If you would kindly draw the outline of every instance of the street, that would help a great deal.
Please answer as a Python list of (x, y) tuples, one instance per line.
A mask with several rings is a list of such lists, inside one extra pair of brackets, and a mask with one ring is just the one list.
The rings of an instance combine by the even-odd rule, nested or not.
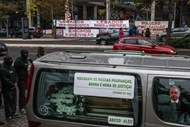
[[(4, 43), (8, 46), (9, 54), (9, 55), (13, 57), (14, 61), (20, 54), (20, 50), (23, 49), (23, 48), (28, 50), (29, 52), (29, 57), (34, 60), (35, 58), (36, 60), (36, 53), (37, 47), (41, 46), (45, 48), (45, 54), (57, 51), (74, 50), (80, 50), (84, 51), (85, 50), (96, 51), (111, 50), (112, 48), (112, 44), (108, 45), (100, 46), (102, 45), (96, 45), (96, 43), (94, 39), (85, 39), (73, 38), (69, 40), (68, 38), (64, 40), (55, 39), (57, 40), (53, 39), (39, 40), (41, 39), (27, 40), (19, 39), (13, 40), (0, 40), (0, 41)], [(190, 51), (186, 49), (187, 50), (181, 49), (177, 49), (178, 53), (178, 55), (190, 55)], [(0, 56), (0, 60), (3, 60), (3, 56)]]

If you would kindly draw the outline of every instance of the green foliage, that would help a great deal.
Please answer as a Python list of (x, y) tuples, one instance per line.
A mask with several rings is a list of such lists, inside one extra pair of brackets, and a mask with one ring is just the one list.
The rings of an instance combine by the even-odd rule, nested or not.
[(136, 3), (141, 9), (142, 7), (146, 8), (150, 8), (150, 6), (152, 2), (152, 0), (133, 0), (135, 4)]
[(6, 2), (0, 2), (0, 20), (3, 20), (9, 16), (14, 14), (16, 12), (17, 8), (17, 7), (14, 3), (5, 1)]
[[(35, 10), (37, 6), (40, 10), (40, 13), (41, 17), (47, 21), (48, 22), (52, 22), (52, 12), (53, 14), (53, 18), (56, 19), (60, 18), (64, 19), (65, 13), (65, 6), (66, 0), (30, 0), (36, 5), (30, 8), (33, 8)], [(67, 0), (69, 1), (71, 0)]]
[(29, 5), (30, 5), (27, 9), (26, 13), (29, 14), (29, 13), (34, 14), (35, 14), (36, 10), (37, 12), (37, 7), (36, 3), (32, 0), (29, 0)]
[(176, 48), (186, 48), (186, 49), (190, 48), (190, 38), (182, 38), (184, 39), (180, 39), (170, 40), (168, 44)]

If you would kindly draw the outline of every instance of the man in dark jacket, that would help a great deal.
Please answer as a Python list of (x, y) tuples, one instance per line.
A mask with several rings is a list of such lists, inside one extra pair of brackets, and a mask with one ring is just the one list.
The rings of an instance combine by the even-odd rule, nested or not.
[[(2, 86), (1, 73), (0, 75), (0, 92), (1, 94)], [(0, 126), (5, 124), (5, 122), (1, 121), (0, 122)]]
[(4, 59), (4, 61), (1, 66), (1, 70), (0, 73), (1, 71), (2, 83), (2, 89), (5, 111), (5, 116), (8, 121), (12, 121), (14, 117), (19, 117), (18, 113), (17, 115), (16, 113), (16, 109), (17, 95), (16, 90), (18, 79), (15, 69), (12, 65), (13, 61), (13, 59), (9, 56), (5, 56)]
[(19, 97), (19, 109), (22, 114), (25, 114), (26, 112), (24, 107), (25, 91), (26, 83), (28, 75), (28, 64), (29, 64), (28, 60), (29, 62), (28, 57), (28, 51), (24, 49), (23, 48), (20, 52), (20, 56), (15, 60), (14, 65), (14, 66), (16, 70), (16, 72), (18, 76), (18, 81)]
[[(2, 94), (1, 90), (0, 91), (0, 108), (3, 108), (2, 95)], [(1, 84), (0, 85), (1, 85), (0, 88), (0, 89), (2, 88), (2, 84)], [(0, 66), (1, 68), (1, 64), (0, 62)], [(1, 80), (0, 78), (0, 84), (1, 82)]]

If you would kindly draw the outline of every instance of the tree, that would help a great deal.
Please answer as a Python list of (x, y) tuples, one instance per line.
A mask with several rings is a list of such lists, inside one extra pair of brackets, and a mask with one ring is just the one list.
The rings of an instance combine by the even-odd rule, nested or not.
[(17, 7), (14, 3), (7, 1), (1, 1), (0, 6), (0, 24), (2, 28), (2, 25), (5, 25), (7, 33), (7, 38), (9, 33), (8, 31), (10, 30), (8, 30), (9, 28), (9, 17), (12, 15), (14, 15), (17, 9)]
[(169, 18), (167, 32), (166, 44), (169, 43), (171, 35), (172, 22), (173, 20), (174, 8), (176, 0), (169, 0), (168, 5), (168, 10)]
[(52, 21), (52, 10), (53, 12), (53, 18), (56, 19), (61, 19), (59, 18), (63, 19), (65, 16), (65, 6), (66, 0), (31, 0), (31, 4), (32, 3), (29, 9), (31, 10), (28, 10), (34, 12), (38, 9), (36, 8), (39, 7), (41, 11), (40, 12), (41, 17), (48, 22), (54, 23)]
[(8, 17), (12, 15), (16, 12), (17, 8), (17, 7), (14, 3), (6, 1), (2, 2), (0, 2), (0, 21), (2, 21), (6, 19)]
[(56, 27), (55, 29), (53, 20), (56, 19), (64, 19), (65, 17), (66, 8), (65, 3), (66, 5), (66, 0), (30, 0), (30, 6), (28, 11), (29, 11), (33, 13), (38, 10), (36, 9), (39, 8), (40, 10), (40, 14), (43, 19), (46, 20), (47, 23), (51, 23), (52, 25), (52, 32), (55, 39), (56, 37)]

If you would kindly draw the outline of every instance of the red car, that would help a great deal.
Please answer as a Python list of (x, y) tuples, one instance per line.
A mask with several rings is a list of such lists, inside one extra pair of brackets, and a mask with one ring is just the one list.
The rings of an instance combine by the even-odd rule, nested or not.
[(122, 38), (119, 42), (115, 43), (112, 49), (113, 50), (129, 50), (140, 51), (144, 51), (145, 53), (156, 54), (166, 54), (175, 55), (176, 53), (176, 49), (174, 47), (167, 45), (158, 45), (153, 41), (145, 37), (137, 36), (133, 36), (135, 37), (130, 37)]

